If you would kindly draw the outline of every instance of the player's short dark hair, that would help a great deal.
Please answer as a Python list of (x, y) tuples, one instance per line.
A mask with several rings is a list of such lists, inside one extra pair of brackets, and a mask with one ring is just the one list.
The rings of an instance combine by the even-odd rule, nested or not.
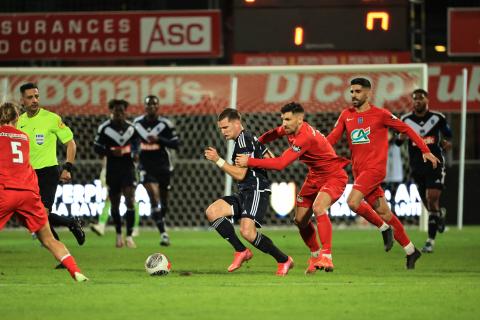
[(365, 88), (367, 88), (371, 89), (371, 84), (369, 80), (365, 78), (355, 78), (350, 81), (350, 85), (359, 85)]
[(415, 89), (412, 93), (412, 97), (416, 94), (422, 94), (423, 96), (428, 97), (428, 92), (426, 90), (419, 88), (420, 89)]
[(304, 113), (305, 112), (303, 106), (300, 104), (295, 102), (291, 102), (289, 103), (284, 105), (281, 109), (281, 113), (283, 114), (288, 112), (292, 112), (294, 114), (300, 113)]
[(241, 121), (242, 116), (238, 110), (233, 108), (225, 108), (218, 116), (218, 121), (221, 121), (226, 118), (230, 121), (234, 120), (238, 120)]
[(129, 105), (129, 104), (126, 100), (122, 99), (111, 99), (108, 104), (109, 110), (113, 110), (113, 109), (116, 105), (120, 105), (124, 106), (125, 111)]
[(18, 118), (19, 113), (19, 109), (17, 105), (11, 102), (5, 102), (0, 105), (0, 125), (1, 125), (7, 124), (13, 121), (17, 118)]
[(149, 96), (145, 97), (144, 102), (145, 105), (155, 104), (159, 104), (159, 98), (157, 96), (153, 95), (147, 95)]
[(23, 96), (25, 92), (25, 91), (31, 89), (38, 89), (37, 85), (34, 83), (28, 82), (30, 83), (26, 83), (20, 86), (20, 91)]

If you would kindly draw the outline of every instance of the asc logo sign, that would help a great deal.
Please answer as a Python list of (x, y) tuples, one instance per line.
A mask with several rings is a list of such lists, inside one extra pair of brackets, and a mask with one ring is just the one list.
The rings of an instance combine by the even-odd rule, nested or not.
[(208, 53), (212, 51), (212, 18), (207, 16), (201, 17), (180, 17), (149, 17), (141, 18), (140, 23), (141, 30), (140, 35), (140, 53), (174, 53), (178, 52), (187, 53), (194, 53), (203, 52)]

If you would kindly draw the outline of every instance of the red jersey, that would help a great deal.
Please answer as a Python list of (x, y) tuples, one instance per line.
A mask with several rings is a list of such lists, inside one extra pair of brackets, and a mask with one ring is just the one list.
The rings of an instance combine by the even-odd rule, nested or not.
[(39, 193), (37, 175), (30, 164), (29, 149), (29, 141), (27, 135), (24, 133), (11, 126), (5, 125), (0, 126), (0, 184), (6, 189), (30, 190)]
[(357, 174), (365, 170), (375, 170), (385, 175), (388, 153), (388, 128), (393, 128), (400, 132), (407, 134), (419, 147), (424, 154), (430, 152), (428, 148), (419, 135), (410, 127), (399, 119), (386, 109), (382, 109), (371, 105), (371, 108), (364, 112), (357, 112), (354, 107), (347, 108), (341, 113), (334, 128), (327, 138), (329, 142), (333, 145), (340, 139), (345, 130), (347, 133), (347, 139), (351, 150), (352, 164), (353, 169)]
[[(301, 126), (298, 134), (293, 134), (287, 136), (290, 147), (279, 157), (275, 158), (263, 159), (248, 158), (248, 167), (258, 167), (268, 169), (282, 170), (297, 159), (298, 159), (309, 167), (309, 173), (318, 176), (327, 176), (338, 171), (350, 162), (346, 159), (342, 158), (338, 156), (333, 148), (328, 142), (323, 134), (309, 125), (305, 121)], [(283, 127), (281, 126), (264, 133), (258, 140), (262, 143), (267, 143), (283, 136), (287, 135)]]

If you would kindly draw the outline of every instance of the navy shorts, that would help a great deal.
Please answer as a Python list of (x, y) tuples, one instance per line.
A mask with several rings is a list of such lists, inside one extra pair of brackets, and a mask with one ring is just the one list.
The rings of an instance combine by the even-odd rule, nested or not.
[(154, 168), (147, 166), (142, 166), (140, 170), (140, 183), (144, 184), (149, 183), (158, 183), (160, 187), (168, 190), (170, 189), (171, 177), (173, 173), (167, 168)]
[(221, 198), (228, 203), (232, 208), (233, 220), (239, 220), (243, 218), (248, 218), (254, 220), (257, 227), (261, 227), (263, 223), (265, 214), (268, 207), (270, 191), (266, 190), (256, 190), (254, 189), (250, 190), (244, 190), (239, 192), (232, 195)]
[(136, 178), (134, 168), (129, 168), (122, 170), (107, 170), (106, 177), (106, 183), (108, 187), (109, 193), (114, 194), (121, 193), (122, 189), (126, 187), (136, 187)]
[(429, 166), (425, 165), (420, 168), (413, 167), (411, 175), (416, 184), (422, 189), (433, 189), (444, 190), (444, 183), (446, 174), (445, 172), (445, 168), (441, 163), (434, 169), (430, 164)]

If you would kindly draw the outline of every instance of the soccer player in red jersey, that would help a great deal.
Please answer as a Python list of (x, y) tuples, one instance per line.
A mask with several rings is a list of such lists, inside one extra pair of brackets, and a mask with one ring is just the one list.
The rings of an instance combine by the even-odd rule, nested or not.
[(29, 141), (27, 135), (15, 128), (19, 116), (17, 107), (11, 103), (5, 103), (0, 106), (0, 230), (2, 229), (14, 213), (31, 232), (36, 234), (41, 242), (62, 265), (66, 267), (74, 280), (81, 282), (88, 280), (81, 272), (74, 259), (62, 242), (55, 239), (51, 232), (46, 211), (40, 199), (37, 175), (30, 164), (29, 149)]
[[(292, 102), (281, 108), (282, 125), (263, 134), (258, 140), (262, 143), (268, 143), (283, 136), (287, 136), (290, 147), (278, 158), (262, 159), (253, 158), (248, 155), (237, 155), (236, 162), (237, 166), (281, 170), (298, 159), (308, 166), (309, 170), (304, 183), (297, 197), (294, 222), (298, 227), (302, 238), (311, 251), (311, 256), (308, 261), (308, 266), (305, 272), (307, 274), (313, 273), (318, 269), (322, 269), (328, 272), (333, 271), (332, 252), (332, 226), (326, 210), (343, 194), (348, 178), (343, 168), (350, 162), (346, 159), (338, 157), (333, 148), (328, 142), (324, 135), (304, 121), (304, 109), (300, 104)], [(311, 209), (315, 215), (319, 237), (322, 244), (321, 251), (317, 238), (317, 233), (311, 219)]]
[(333, 146), (340, 138), (346, 130), (347, 138), (351, 152), (354, 183), (352, 190), (347, 200), (350, 209), (358, 213), (380, 229), (385, 228), (384, 221), (394, 228), (394, 237), (404, 249), (407, 255), (406, 260), (406, 269), (414, 269), (416, 260), (422, 255), (410, 240), (398, 218), (390, 210), (385, 199), (383, 190), (380, 186), (386, 175), (386, 165), (388, 154), (388, 128), (392, 128), (409, 136), (411, 140), (415, 142), (422, 152), (424, 161), (430, 161), (435, 169), (439, 160), (434, 156), (418, 134), (411, 128), (387, 110), (369, 104), (369, 96), (372, 88), (369, 80), (362, 78), (356, 78), (350, 81), (351, 89), (352, 107), (345, 109), (340, 115), (334, 128), (327, 138)]

